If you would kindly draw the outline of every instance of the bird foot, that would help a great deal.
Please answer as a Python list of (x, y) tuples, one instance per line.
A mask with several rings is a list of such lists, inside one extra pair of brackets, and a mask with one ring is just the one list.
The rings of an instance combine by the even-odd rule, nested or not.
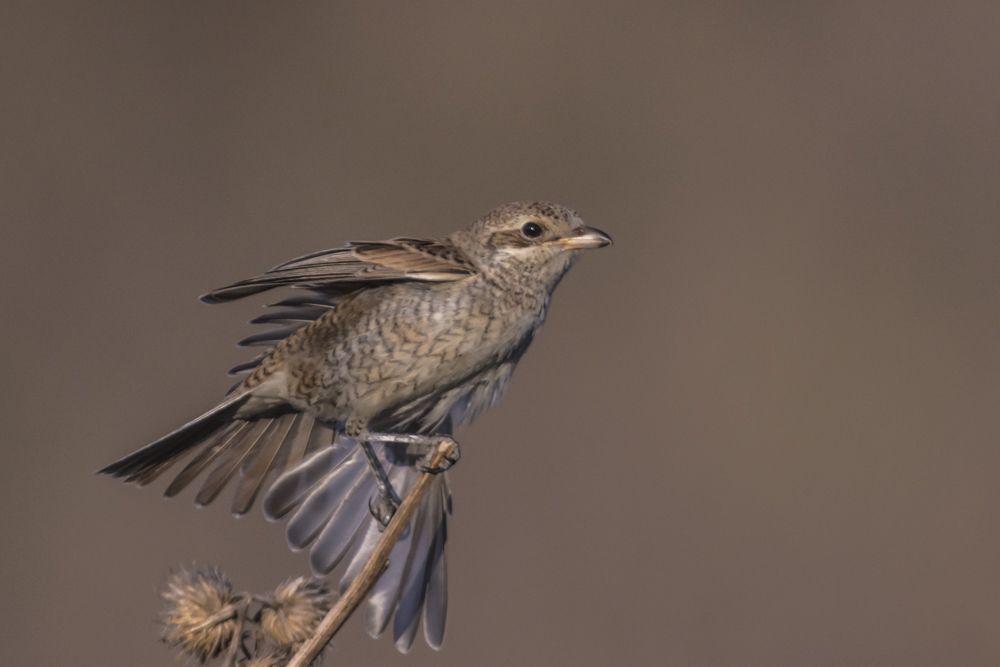
[(429, 445), (427, 451), (420, 462), (416, 466), (421, 472), (435, 474), (439, 474), (446, 471), (459, 461), (461, 457), (459, 445), (455, 441), (452, 455), (444, 458), (440, 465), (434, 467), (430, 466), (430, 462), (433, 457), (437, 447)]
[[(391, 442), (407, 444), (415, 454), (422, 452), (423, 460), (416, 464), (418, 471), (436, 474), (447, 470), (460, 460), (460, 452), (458, 444), (448, 435), (427, 435), (384, 433), (371, 433), (367, 436), (372, 440), (384, 442)], [(437, 447), (443, 442), (449, 440), (455, 444), (452, 456), (446, 458), (443, 464), (435, 467), (430, 467), (430, 462)]]
[(393, 498), (387, 495), (379, 493), (378, 495), (372, 497), (369, 502), (369, 510), (372, 515), (380, 525), (380, 532), (387, 527), (395, 513), (398, 509), (400, 504)]

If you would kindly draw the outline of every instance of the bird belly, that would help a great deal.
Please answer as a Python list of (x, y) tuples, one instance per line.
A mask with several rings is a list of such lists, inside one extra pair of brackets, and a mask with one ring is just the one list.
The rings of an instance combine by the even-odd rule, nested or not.
[[(491, 309), (494, 301), (484, 300), (480, 290), (450, 290), (404, 284), (368, 291), (341, 303), (335, 311), (285, 340), (286, 355), (282, 355), (289, 403), (308, 406), (308, 410), (327, 422), (357, 418), (403, 424), (441, 421), (453, 406), (475, 393), (477, 405), (494, 401), (483, 399), (483, 385), (503, 386), (538, 323), (537, 313), (512, 309), (500, 316)], [(503, 382), (491, 381), (501, 366)]]

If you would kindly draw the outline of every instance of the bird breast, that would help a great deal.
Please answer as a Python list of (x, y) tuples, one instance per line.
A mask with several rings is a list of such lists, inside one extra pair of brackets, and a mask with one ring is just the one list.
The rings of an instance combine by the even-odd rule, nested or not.
[[(547, 300), (501, 292), (484, 280), (474, 278), (441, 284), (403, 283), (366, 290), (348, 296), (331, 312), (290, 337), (275, 349), (290, 379), (289, 394), (312, 407), (325, 419), (338, 420), (358, 416), (372, 417), (410, 405), (410, 412), (441, 412), (476, 390), (482, 378), (495, 378), (497, 367), (514, 365), (543, 318)], [(509, 369), (499, 375), (509, 378)], [(492, 380), (490, 385), (506, 385)]]

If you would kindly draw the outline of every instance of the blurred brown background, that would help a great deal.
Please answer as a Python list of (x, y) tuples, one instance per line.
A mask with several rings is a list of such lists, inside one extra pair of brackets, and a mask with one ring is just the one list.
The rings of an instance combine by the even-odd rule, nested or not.
[(568, 204), (616, 239), (614, 247), (587, 255), (561, 285), (546, 324), (501, 405), (460, 435), (465, 456), (452, 475), (456, 506), (450, 543), (450, 626), (440, 654), (420, 644), (405, 658), (352, 620), (326, 656), (329, 665), (1000, 665), (1000, 364), (999, 261), (1000, 4), (993, 2), (494, 2), (299, 3), (174, 1), (168, 2), (5, 2), (0, 9), (0, 305), (2, 549), (0, 644), (6, 665), (177, 665), (171, 651), (157, 643), (158, 589), (170, 567), (193, 562), (222, 564), (240, 588), (263, 591), (309, 566), (258, 513), (234, 522), (223, 505), (196, 511), (190, 497), (162, 502), (162, 483), (141, 491), (90, 473), (212, 406), (230, 384), (223, 371), (254, 353), (233, 348), (264, 300), (207, 308), (195, 296), (290, 258), (352, 239), (444, 235), (508, 200), (542, 198)]

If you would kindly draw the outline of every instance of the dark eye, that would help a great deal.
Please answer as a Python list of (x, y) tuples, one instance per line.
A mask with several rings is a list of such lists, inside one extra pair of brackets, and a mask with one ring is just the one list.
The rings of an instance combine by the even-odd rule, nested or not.
[(537, 238), (542, 234), (543, 230), (541, 226), (534, 222), (528, 222), (522, 226), (521, 230), (524, 236), (528, 238)]

